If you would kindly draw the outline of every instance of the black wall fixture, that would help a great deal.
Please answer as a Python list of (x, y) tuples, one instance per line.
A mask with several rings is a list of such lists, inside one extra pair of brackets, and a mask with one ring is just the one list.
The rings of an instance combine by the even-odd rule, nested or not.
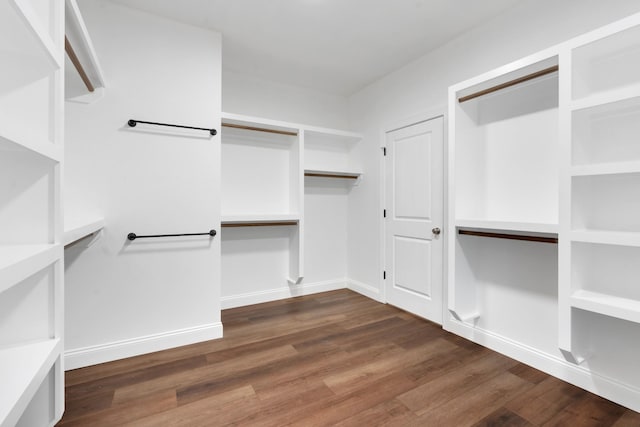
[(145, 124), (172, 127), (189, 129), (200, 130), (204, 130), (209, 132), (214, 137), (217, 133), (217, 129), (204, 128), (188, 126), (171, 124), (145, 121), (131, 119), (127, 122), (130, 127), (135, 127), (138, 123)]
[(213, 237), (218, 233), (213, 229), (208, 232), (202, 233), (196, 233), (176, 234), (172, 234), (150, 235), (138, 235), (134, 233), (130, 233), (127, 235), (127, 239), (132, 241), (141, 238), (152, 238), (171, 237), (192, 236), (196, 236), (207, 235)]

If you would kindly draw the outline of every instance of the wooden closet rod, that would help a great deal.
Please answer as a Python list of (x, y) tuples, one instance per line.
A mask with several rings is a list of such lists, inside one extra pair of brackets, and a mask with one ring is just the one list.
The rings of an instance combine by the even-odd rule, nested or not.
[(517, 240), (537, 242), (556, 244), (559, 242), (557, 238), (550, 237), (532, 236), (516, 234), (511, 234), (497, 233), (477, 231), (465, 230), (458, 230), (458, 234), (462, 235), (466, 235), (482, 237), (496, 238), (513, 240)]
[(331, 174), (311, 173), (306, 173), (303, 175), (310, 177), (317, 177), (336, 178), (351, 179), (355, 179), (359, 178), (357, 176), (349, 175)]
[(520, 77), (515, 79), (492, 87), (458, 98), (459, 104), (481, 96), (504, 89), (536, 78), (549, 74), (553, 73), (559, 70), (559, 66), (557, 65)]
[(80, 76), (88, 91), (93, 93), (95, 89), (90, 80), (78, 58), (67, 37), (65, 35), (65, 50), (70, 59)]
[(298, 134), (297, 132), (277, 130), (275, 129), (264, 128), (242, 125), (235, 124), (229, 123), (222, 123), (222, 127), (227, 127), (247, 130), (263, 132), (278, 134), (290, 136), (297, 136)]
[(254, 222), (232, 223), (221, 223), (221, 227), (225, 228), (238, 227), (248, 227), (271, 226), (291, 226), (299, 224), (295, 221), (280, 221), (276, 222)]

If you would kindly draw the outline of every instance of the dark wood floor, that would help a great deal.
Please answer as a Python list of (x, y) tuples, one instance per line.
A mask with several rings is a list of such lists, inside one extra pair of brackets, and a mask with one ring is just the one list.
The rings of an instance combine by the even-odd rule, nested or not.
[(224, 339), (184, 347), (68, 372), (66, 376), (66, 412), (60, 426), (202, 426), (247, 425), (270, 426), (290, 425), (307, 426), (323, 425), (356, 426), (392, 425), (399, 426), (640, 426), (640, 415), (501, 355), (445, 332), (438, 326), (345, 290), (223, 311)]

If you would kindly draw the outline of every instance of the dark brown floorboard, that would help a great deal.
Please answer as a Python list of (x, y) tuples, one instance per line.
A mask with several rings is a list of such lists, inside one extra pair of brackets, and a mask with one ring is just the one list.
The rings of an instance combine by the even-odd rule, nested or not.
[(374, 302), (347, 289), (222, 311), (225, 338), (66, 372), (66, 412), (60, 426), (272, 426), (469, 426), (610, 426), (617, 427), (640, 426), (640, 415), (516, 361), (444, 331), (438, 326), (392, 307)]

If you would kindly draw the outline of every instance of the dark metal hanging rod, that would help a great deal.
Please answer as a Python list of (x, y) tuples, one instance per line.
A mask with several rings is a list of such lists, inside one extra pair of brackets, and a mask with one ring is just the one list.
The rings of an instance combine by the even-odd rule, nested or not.
[(137, 235), (134, 233), (129, 233), (127, 236), (128, 240), (132, 241), (141, 238), (153, 238), (170, 237), (193, 236), (208, 235), (212, 237), (218, 233), (213, 229), (208, 232), (204, 233), (197, 233), (175, 234), (149, 235)]
[(558, 244), (558, 239), (553, 237), (531, 236), (527, 235), (498, 233), (477, 231), (469, 230), (458, 230), (458, 234), (463, 235), (504, 239), (528, 241), (545, 243)]
[(217, 130), (215, 129), (196, 127), (180, 125), (171, 124), (145, 121), (131, 119), (127, 122), (130, 127), (135, 127), (138, 123), (154, 125), (171, 127), (191, 129), (198, 130), (203, 130), (208, 131), (211, 135), (215, 136), (217, 134)]

